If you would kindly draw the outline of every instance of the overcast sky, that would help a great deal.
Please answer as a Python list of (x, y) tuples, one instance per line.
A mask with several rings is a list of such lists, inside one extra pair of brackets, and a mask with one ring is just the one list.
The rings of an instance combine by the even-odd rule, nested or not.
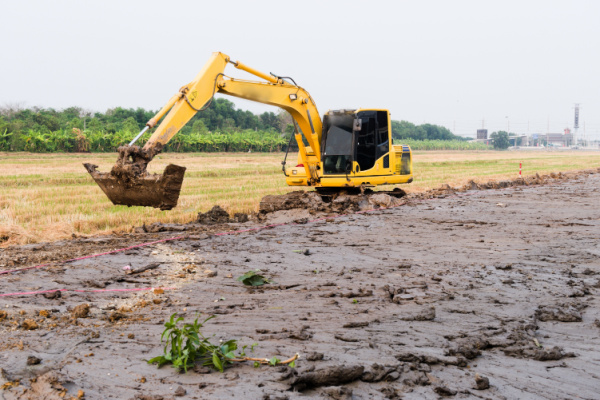
[[(491, 131), (509, 128), (516, 133), (559, 132), (573, 125), (574, 103), (581, 103), (580, 132), (600, 139), (600, 1), (475, 1), (263, 1), (151, 1), (147, 0), (61, 1), (1, 0), (0, 106), (10, 104), (59, 108), (77, 106), (100, 112), (116, 106), (158, 110), (181, 86), (192, 79), (215, 50), (262, 71), (291, 76), (312, 95), (322, 114), (329, 109), (366, 107), (389, 108), (393, 119), (440, 124), (461, 135), (472, 136), (482, 125)], [(239, 108), (260, 112), (276, 108), (231, 98)], [(225, 72), (232, 76), (246, 77), (230, 65)]]

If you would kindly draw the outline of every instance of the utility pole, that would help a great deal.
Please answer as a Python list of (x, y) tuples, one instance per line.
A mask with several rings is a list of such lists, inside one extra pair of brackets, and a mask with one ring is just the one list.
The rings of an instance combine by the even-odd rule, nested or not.
[(549, 130), (549, 126), (550, 124), (549, 117), (548, 115), (547, 121), (547, 125), (546, 142), (546, 147), (547, 149), (549, 142), (548, 144)]

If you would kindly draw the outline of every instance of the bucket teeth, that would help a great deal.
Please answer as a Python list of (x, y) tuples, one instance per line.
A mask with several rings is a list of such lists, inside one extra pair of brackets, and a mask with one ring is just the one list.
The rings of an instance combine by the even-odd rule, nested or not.
[(103, 173), (96, 170), (96, 165), (85, 163), (85, 168), (111, 201), (114, 205), (139, 206), (147, 206), (167, 210), (174, 208), (177, 204), (186, 168), (171, 164), (166, 167), (162, 175), (152, 174), (146, 174), (136, 177), (132, 177), (116, 176), (111, 173)]

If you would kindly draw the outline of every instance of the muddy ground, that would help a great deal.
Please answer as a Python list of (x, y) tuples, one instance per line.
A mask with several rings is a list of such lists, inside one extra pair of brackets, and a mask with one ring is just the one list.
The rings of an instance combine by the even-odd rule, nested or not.
[[(0, 294), (53, 289), (103, 289), (173, 287), (167, 290), (131, 292), (65, 292), (0, 298), (0, 399), (65, 398), (108, 399), (224, 399), (291, 399), (314, 398), (355, 399), (431, 399), (443, 397), (505, 399), (541, 398), (556, 399), (600, 399), (600, 170), (489, 191), (473, 185), (467, 191), (441, 190), (422, 196), (404, 198), (399, 207), (308, 222), (322, 214), (286, 209), (260, 222), (142, 228), (140, 233), (7, 248), (0, 250), (0, 270), (18, 268), (111, 250), (146, 241), (182, 235), (186, 238), (108, 255), (0, 276)], [(253, 355), (284, 358), (300, 353), (296, 368), (237, 365), (221, 373), (198, 368), (183, 375), (169, 366), (158, 369), (143, 360), (161, 354), (160, 336), (164, 322), (175, 311), (191, 319), (197, 314), (217, 316), (203, 328), (203, 333), (222, 340), (237, 339), (243, 344), (258, 343)], [(257, 289), (246, 288), (234, 278), (256, 268), (276, 282)], [(228, 230), (250, 228), (287, 219), (295, 224), (224, 236), (213, 235)], [(156, 263), (160, 264), (137, 275), (129, 272)]]

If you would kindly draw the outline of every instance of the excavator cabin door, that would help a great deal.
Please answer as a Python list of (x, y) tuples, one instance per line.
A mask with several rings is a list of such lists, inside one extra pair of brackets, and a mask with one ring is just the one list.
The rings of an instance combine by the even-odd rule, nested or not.
[[(361, 111), (357, 113), (354, 125), (355, 149), (355, 159), (358, 165), (358, 171), (365, 172), (374, 168), (378, 160), (387, 155), (387, 163), (385, 157), (382, 161), (381, 168), (389, 168), (389, 159), (390, 143), (389, 136), (388, 115), (387, 111), (370, 111)], [(373, 174), (373, 170), (369, 173)], [(384, 173), (381, 172), (375, 174)]]

